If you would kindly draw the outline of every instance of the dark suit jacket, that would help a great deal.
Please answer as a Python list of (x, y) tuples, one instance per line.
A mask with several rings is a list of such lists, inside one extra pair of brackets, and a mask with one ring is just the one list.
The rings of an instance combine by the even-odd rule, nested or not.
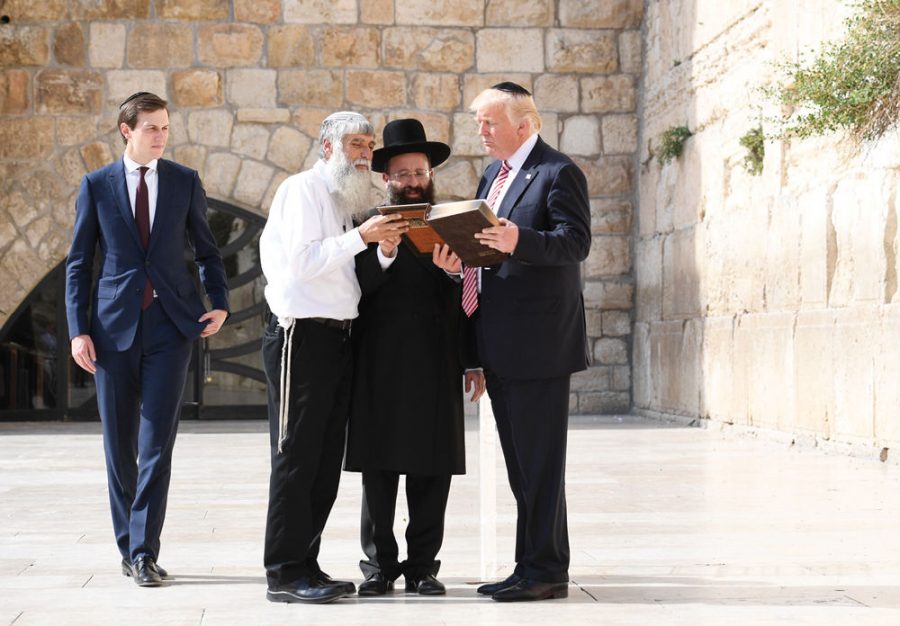
[[(168, 160), (158, 160), (158, 191), (156, 211), (147, 252), (142, 246), (128, 195), (123, 160), (118, 160), (83, 177), (77, 200), (73, 241), (67, 262), (66, 303), (70, 338), (84, 334), (90, 335), (98, 350), (121, 351), (132, 345), (141, 314), (142, 295), (148, 274), (163, 309), (182, 334), (189, 339), (197, 338), (205, 325), (197, 322), (206, 310), (185, 259), (186, 243), (191, 242), (202, 282), (214, 309), (228, 310), (226, 279), (224, 267), (206, 218), (206, 197), (197, 172)], [(92, 273), (95, 251), (99, 244), (100, 268), (96, 288), (92, 291)]]
[[(503, 378), (530, 379), (564, 376), (584, 369), (589, 364), (579, 263), (586, 258), (591, 244), (590, 211), (585, 175), (571, 160), (539, 139), (508, 189), (498, 211), (498, 216), (507, 218), (519, 227), (519, 240), (514, 254), (503, 264), (482, 270), (482, 289), (479, 299), (479, 355), (485, 367)], [(497, 161), (487, 167), (478, 187), (477, 198), (485, 198), (501, 164)]]

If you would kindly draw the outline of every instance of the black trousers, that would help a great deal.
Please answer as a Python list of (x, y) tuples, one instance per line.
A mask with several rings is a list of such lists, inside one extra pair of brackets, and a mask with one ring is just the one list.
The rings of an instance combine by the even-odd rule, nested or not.
[(282, 451), (278, 453), (281, 359), (285, 333), (272, 315), (263, 339), (262, 351), (268, 386), (268, 412), (270, 429), (271, 467), (267, 520), (265, 536), (264, 561), (269, 585), (286, 584), (319, 572), (318, 557), (321, 535), (337, 494), (345, 442), (345, 432), (348, 419), (352, 362), (349, 332), (325, 326), (314, 321), (299, 319), (294, 322), (292, 346), (289, 356), (291, 370), (287, 435)]
[(98, 406), (101, 417), (111, 511), (116, 541), (122, 557), (131, 562), (143, 557), (159, 558), (160, 538), (166, 512), (174, 446), (183, 393), (193, 342), (182, 335), (156, 299), (142, 314), (133, 344), (123, 352), (97, 350), (97, 371), (95, 377)]
[(517, 505), (517, 520), (515, 558), (516, 564), (515, 573), (529, 579), (545, 582), (567, 582), (570, 558), (565, 491), (565, 476), (570, 376), (531, 380), (503, 379), (487, 369), (485, 375), (508, 475), (509, 483)]
[(388, 471), (371, 470), (363, 472), (363, 495), (361, 521), (361, 544), (367, 559), (360, 561), (360, 567), (365, 577), (378, 571), (390, 580), (396, 580), (402, 573), (406, 579), (419, 580), (428, 574), (437, 575), (441, 564), (436, 558), (443, 541), (444, 520), (451, 480), (451, 475), (406, 475), (406, 491), (409, 514), (409, 522), (405, 533), (407, 544), (407, 560), (399, 564), (399, 549), (393, 530), (400, 473)]

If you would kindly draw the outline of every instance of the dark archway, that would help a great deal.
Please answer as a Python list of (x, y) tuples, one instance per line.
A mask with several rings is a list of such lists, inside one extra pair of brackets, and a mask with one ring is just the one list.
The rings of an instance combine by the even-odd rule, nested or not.
[[(232, 314), (222, 331), (213, 337), (195, 343), (182, 413), (182, 418), (264, 418), (266, 413), (265, 379), (259, 354), (266, 307), (263, 293), (264, 281), (259, 260), (258, 243), (266, 219), (258, 214), (210, 198), (208, 218), (225, 263), (231, 297)], [(0, 420), (89, 420), (98, 418), (92, 377), (76, 366), (70, 357), (65, 312), (65, 264), (64, 260), (53, 268), (19, 306), (0, 331)], [(185, 250), (186, 260), (192, 257), (192, 251)]]

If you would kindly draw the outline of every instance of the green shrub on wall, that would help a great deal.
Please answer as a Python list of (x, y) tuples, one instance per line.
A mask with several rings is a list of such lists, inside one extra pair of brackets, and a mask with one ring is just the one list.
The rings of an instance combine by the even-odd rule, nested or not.
[(682, 153), (684, 144), (689, 137), (693, 135), (686, 125), (668, 128), (662, 135), (660, 139), (660, 150), (658, 156), (659, 163), (664, 165), (679, 157)]
[(765, 138), (761, 125), (746, 132), (739, 140), (741, 146), (747, 150), (743, 160), (743, 167), (752, 175), (757, 176), (761, 175), (763, 168), (763, 162), (765, 154), (764, 138)]
[(900, 0), (860, 0), (852, 17), (847, 20), (847, 35), (843, 41), (826, 44), (818, 54), (810, 59), (801, 56), (800, 61), (781, 65), (781, 70), (788, 75), (769, 92), (776, 100), (788, 107), (789, 112), (781, 119), (783, 136), (807, 137), (842, 130), (849, 131), (856, 140), (875, 140), (897, 124), (900, 107)]

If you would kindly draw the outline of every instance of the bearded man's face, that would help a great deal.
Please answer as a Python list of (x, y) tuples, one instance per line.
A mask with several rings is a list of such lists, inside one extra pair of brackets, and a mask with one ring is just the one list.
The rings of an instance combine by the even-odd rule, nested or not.
[(434, 203), (434, 184), (432, 178), (432, 173), (427, 156), (423, 153), (406, 153), (395, 156), (390, 159), (385, 172), (384, 177), (389, 196), (389, 204), (395, 204)]

